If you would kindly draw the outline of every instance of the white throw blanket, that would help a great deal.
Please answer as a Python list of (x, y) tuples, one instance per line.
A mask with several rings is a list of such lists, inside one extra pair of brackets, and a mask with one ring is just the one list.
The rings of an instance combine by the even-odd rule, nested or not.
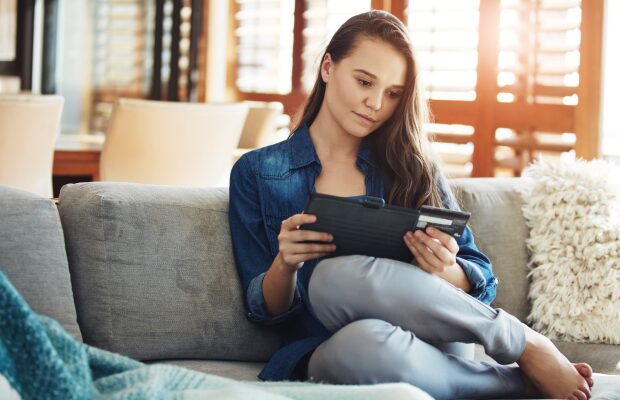
[(525, 184), (519, 191), (524, 201), (523, 214), (531, 231), (527, 243), (528, 248), (531, 252), (530, 273), (531, 282), (529, 296), (532, 303), (532, 311), (528, 318), (533, 327), (551, 338), (576, 342), (620, 344), (620, 168), (609, 162), (596, 160), (591, 162), (580, 161), (555, 164), (544, 162), (538, 162), (528, 167), (523, 173)]

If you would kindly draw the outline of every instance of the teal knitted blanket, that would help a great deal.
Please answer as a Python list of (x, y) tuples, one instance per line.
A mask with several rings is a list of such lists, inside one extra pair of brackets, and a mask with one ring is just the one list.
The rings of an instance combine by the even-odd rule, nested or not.
[(129, 400), (156, 399), (257, 399), (261, 400), (310, 399), (340, 400), (359, 399), (432, 399), (424, 392), (408, 384), (387, 384), (368, 386), (329, 385), (293, 382), (272, 383), (250, 382), (241, 382), (165, 364), (146, 365), (134, 360), (80, 343), (67, 333), (56, 321), (34, 313), (15, 289), (4, 274), (0, 271), (0, 372), (23, 400), (36, 399), (44, 400), (99, 399)]

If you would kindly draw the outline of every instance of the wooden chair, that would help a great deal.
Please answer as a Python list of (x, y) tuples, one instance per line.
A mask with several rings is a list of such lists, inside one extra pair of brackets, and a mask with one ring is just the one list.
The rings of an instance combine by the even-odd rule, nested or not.
[(264, 146), (270, 144), (274, 141), (274, 137), (278, 128), (278, 118), (283, 112), (283, 103), (274, 102), (247, 101), (243, 103), (248, 105), (249, 109), (239, 142), (238, 147), (241, 149), (252, 149)]
[(25, 94), (21, 95), (4, 95), (0, 96), (0, 183), (13, 186), (50, 198), (52, 197), (52, 170), (55, 144), (60, 127), (60, 121), (64, 100), (62, 96)]
[(100, 180), (185, 186), (220, 186), (226, 184), (232, 161), (248, 111), (248, 106), (240, 103), (228, 104), (207, 104), (121, 99), (115, 103), (100, 160)]

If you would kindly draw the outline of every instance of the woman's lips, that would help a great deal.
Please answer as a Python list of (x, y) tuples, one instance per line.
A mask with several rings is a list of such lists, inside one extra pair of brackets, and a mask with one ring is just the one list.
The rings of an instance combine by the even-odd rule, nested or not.
[(361, 118), (363, 120), (368, 122), (369, 123), (374, 123), (377, 121), (371, 117), (368, 116), (364, 114), (359, 114), (361, 113), (354, 112), (354, 114)]

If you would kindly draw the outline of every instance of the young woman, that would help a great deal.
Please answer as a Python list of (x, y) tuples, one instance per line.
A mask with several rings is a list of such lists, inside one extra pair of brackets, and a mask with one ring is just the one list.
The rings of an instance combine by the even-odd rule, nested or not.
[[(311, 192), (350, 197), (372, 196), (385, 198), (389, 204), (417, 208), (424, 204), (457, 209), (455, 199), (432, 157), (422, 128), (427, 116), (411, 44), (403, 24), (389, 13), (372, 11), (352, 17), (336, 32), (323, 55), (318, 77), (299, 123), (287, 141), (246, 153), (235, 165), (231, 175), (229, 216), (235, 259), (241, 279), (250, 321), (282, 331), (287, 343), (273, 356), (258, 377), (265, 380), (303, 379), (346, 384), (363, 384), (385, 382), (409, 382), (439, 399), (504, 397), (533, 395), (582, 400), (590, 396), (592, 369), (586, 364), (571, 364), (548, 340), (503, 311), (487, 306), (495, 297), (497, 281), (493, 275), (489, 259), (477, 249), (469, 228), (459, 240), (435, 229), (407, 233), (403, 238), (412, 255), (412, 264), (363, 256), (325, 257), (335, 250), (330, 233), (298, 229), (299, 225), (315, 223), (317, 217), (302, 213)], [(498, 364), (473, 361), (473, 342), (481, 343)]]

